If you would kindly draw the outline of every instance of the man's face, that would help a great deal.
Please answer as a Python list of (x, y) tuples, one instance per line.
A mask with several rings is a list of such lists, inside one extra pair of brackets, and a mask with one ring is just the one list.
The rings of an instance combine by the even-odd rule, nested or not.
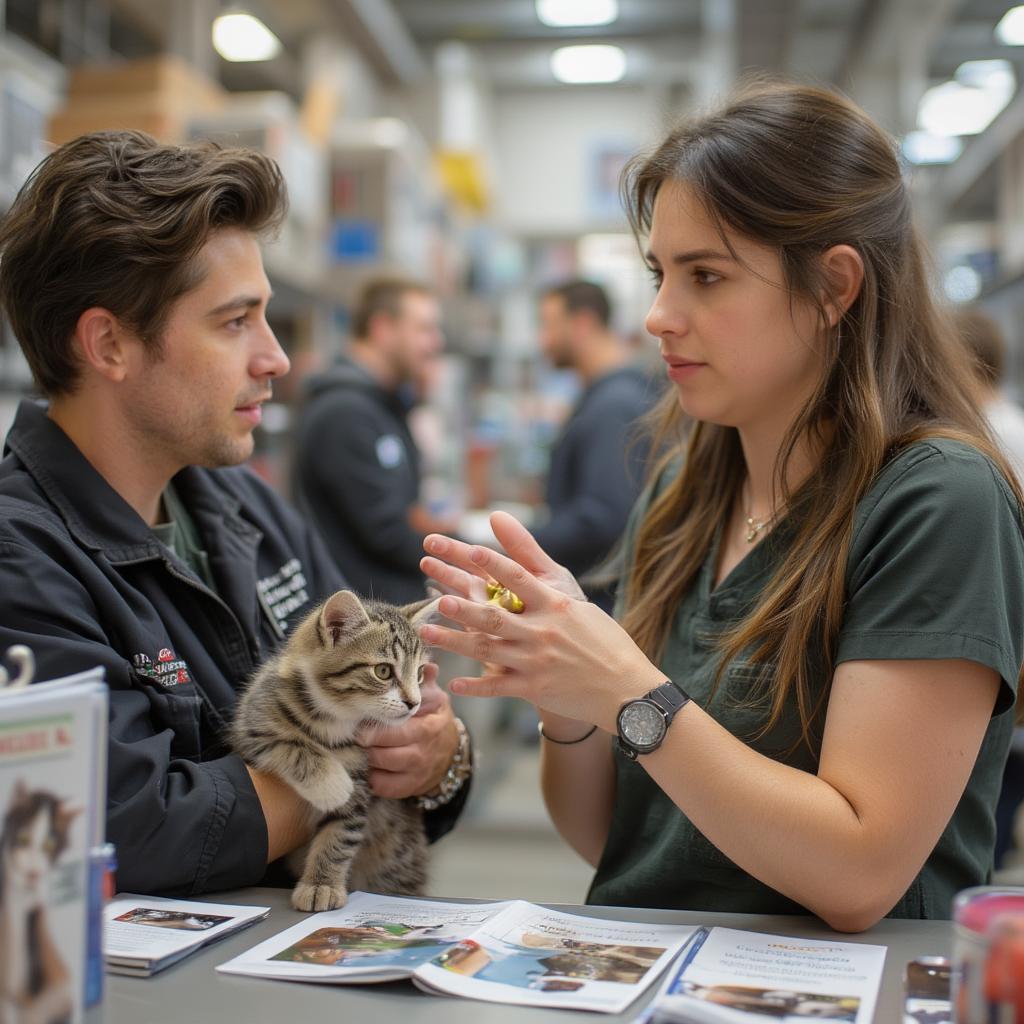
[(270, 397), (272, 379), (288, 372), (289, 361), (264, 318), (270, 291), (256, 238), (246, 230), (230, 228), (214, 232), (196, 258), (206, 274), (199, 285), (174, 302), (163, 333), (161, 353), (155, 356), (144, 353), (137, 359), (121, 393), (127, 419), (135, 433), (135, 441), (146, 454), (173, 474), (186, 465), (216, 467), (240, 464), (253, 452), (253, 430), (261, 421), (261, 404)]
[(539, 312), (540, 329), (539, 338), (541, 349), (546, 359), (556, 368), (571, 368), (573, 364), (571, 340), (571, 326), (570, 317), (565, 300), (561, 295), (553, 294), (542, 297)]
[(407, 292), (402, 299), (399, 314), (392, 321), (391, 350), (397, 375), (401, 381), (413, 383), (420, 394), (428, 393), (434, 380), (445, 342), (441, 327), (441, 311), (439, 302), (433, 296), (419, 292)]

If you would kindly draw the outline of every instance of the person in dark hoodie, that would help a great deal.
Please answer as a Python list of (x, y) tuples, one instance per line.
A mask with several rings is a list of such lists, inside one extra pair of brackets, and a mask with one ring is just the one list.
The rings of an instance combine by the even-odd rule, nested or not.
[(532, 531), (541, 547), (582, 581), (588, 597), (610, 613), (614, 599), (614, 587), (598, 573), (588, 581), (587, 574), (600, 567), (619, 540), (642, 483), (647, 446), (634, 440), (634, 427), (659, 395), (657, 383), (631, 362), (628, 350), (611, 328), (611, 306), (605, 290), (596, 283), (576, 279), (549, 289), (542, 295), (540, 305), (540, 342), (544, 355), (554, 367), (572, 369), (580, 376), (584, 388), (552, 452), (546, 490), (549, 518)]
[(296, 436), (293, 485), (296, 500), (322, 534), (338, 566), (355, 589), (365, 595), (397, 603), (412, 602), (425, 594), (425, 580), (419, 569), (423, 537), (439, 527), (419, 504), (420, 477), (419, 453), (407, 421), (412, 406), (428, 389), (444, 345), (439, 301), (425, 285), (411, 279), (387, 277), (368, 281), (354, 306), (351, 346), (325, 372), (311, 376), (305, 385)]

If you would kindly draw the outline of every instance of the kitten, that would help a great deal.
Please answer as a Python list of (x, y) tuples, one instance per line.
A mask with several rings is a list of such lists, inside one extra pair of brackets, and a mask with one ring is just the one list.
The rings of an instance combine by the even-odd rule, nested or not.
[(280, 652), (258, 671), (240, 699), (232, 728), (232, 745), (249, 765), (285, 780), (316, 809), (319, 823), (310, 845), (295, 853), (289, 862), (300, 876), (290, 901), (297, 910), (320, 911), (344, 906), (350, 888), (415, 895), (422, 894), (426, 880), (427, 845), (421, 811), (414, 800), (386, 799), (370, 795), (366, 752), (354, 739), (361, 724), (400, 725), (413, 716), (420, 706), (420, 686), (427, 658), (416, 627), (434, 614), (436, 599), (400, 608), (374, 601), (361, 601), (352, 591), (339, 591), (301, 622)]
[(62, 1024), (72, 1018), (71, 976), (53, 939), (47, 917), (52, 869), (68, 844), (70, 826), (79, 811), (69, 808), (52, 793), (42, 790), (30, 791), (20, 778), (14, 788), (0, 833), (0, 1018), (13, 1024)]

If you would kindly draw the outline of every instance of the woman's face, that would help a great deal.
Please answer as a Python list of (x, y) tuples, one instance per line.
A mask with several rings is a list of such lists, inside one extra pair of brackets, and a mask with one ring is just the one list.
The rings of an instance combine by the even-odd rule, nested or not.
[(660, 187), (654, 207), (647, 259), (657, 282), (657, 295), (645, 321), (648, 332), (660, 339), (661, 354), (683, 410), (695, 419), (736, 427), (745, 432), (784, 432), (811, 394), (821, 373), (824, 348), (820, 339), (820, 316), (808, 301), (791, 297), (785, 285), (780, 261), (776, 251), (729, 232), (727, 237), (739, 259), (734, 258), (689, 186), (669, 180)]

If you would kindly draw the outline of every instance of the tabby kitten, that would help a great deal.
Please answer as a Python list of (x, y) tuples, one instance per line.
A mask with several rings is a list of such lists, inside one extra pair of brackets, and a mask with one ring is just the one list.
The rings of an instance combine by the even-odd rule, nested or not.
[(273, 774), (291, 785), (318, 813), (318, 826), (310, 844), (292, 855), (289, 863), (300, 877), (290, 900), (297, 910), (320, 911), (344, 906), (350, 888), (420, 896), (425, 886), (427, 849), (422, 812), (415, 801), (374, 797), (369, 791), (367, 754), (354, 738), (361, 725), (402, 725), (418, 711), (426, 654), (416, 628), (435, 612), (437, 600), (426, 600), (403, 608), (361, 599), (348, 590), (338, 592), (301, 622), (283, 648), (257, 672), (239, 702), (232, 727), (232, 746), (253, 768)]

